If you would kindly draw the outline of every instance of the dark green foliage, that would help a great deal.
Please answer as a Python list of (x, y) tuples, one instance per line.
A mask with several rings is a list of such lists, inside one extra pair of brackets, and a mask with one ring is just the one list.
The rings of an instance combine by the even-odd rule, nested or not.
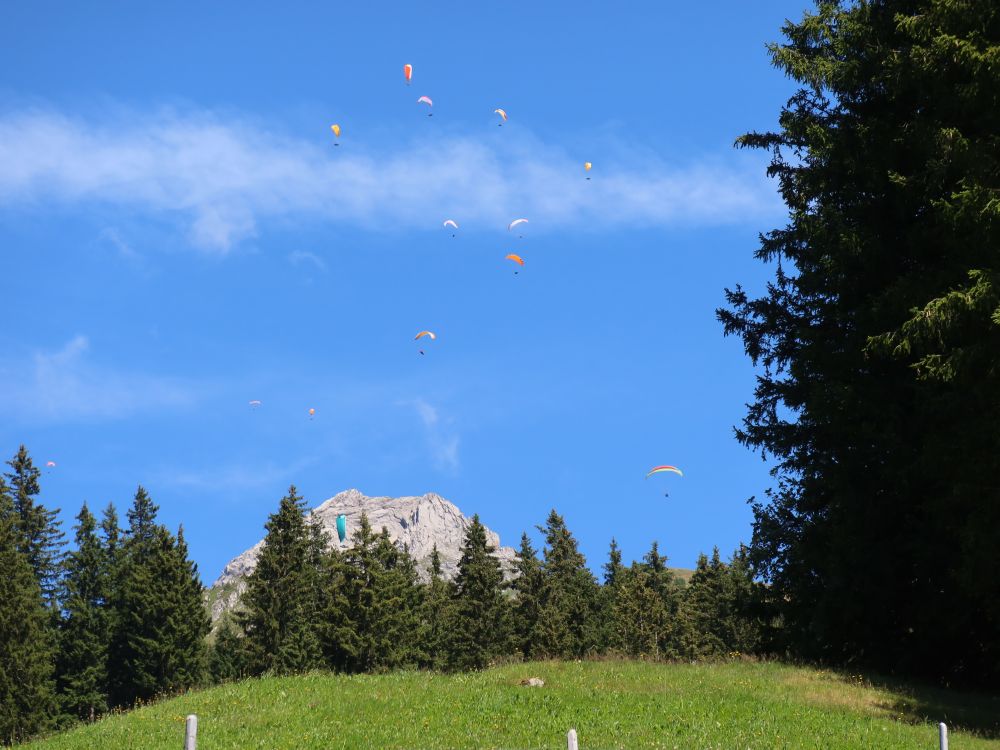
[(614, 621), (612, 643), (615, 649), (632, 656), (647, 656), (655, 658), (668, 656), (674, 650), (669, 647), (670, 612), (659, 591), (654, 574), (644, 565), (634, 563), (628, 568), (623, 569), (618, 573), (613, 608)]
[(327, 602), (324, 612), (324, 648), (331, 666), (350, 671), (370, 671), (412, 666), (427, 660), (420, 641), (421, 628), (420, 593), (415, 565), (407, 550), (398, 548), (391, 540), (385, 527), (378, 536), (373, 533), (367, 517), (364, 513), (358, 528), (353, 534), (353, 546), (342, 553), (332, 553), (328, 562)]
[(45, 606), (38, 583), (28, 558), (23, 551), (17, 524), (20, 518), (6, 483), (0, 478), (0, 598), (0, 744), (18, 741), (49, 727), (55, 712), (53, 674), (54, 652), (50, 627), (50, 615)]
[(752, 563), (769, 581), (787, 627), (787, 645), (800, 654), (952, 680), (987, 682), (1000, 678), (1000, 579), (992, 573), (1000, 540), (1000, 398), (1000, 191), (1000, 6), (988, 0), (881, 0), (877, 2), (822, 2), (799, 22), (785, 25), (786, 44), (770, 47), (775, 65), (802, 85), (782, 112), (779, 133), (743, 135), (739, 145), (767, 149), (791, 218), (787, 226), (764, 235), (757, 256), (777, 265), (765, 295), (755, 299), (740, 287), (727, 292), (728, 307), (718, 313), (727, 333), (741, 336), (749, 356), (762, 368), (754, 399), (737, 437), (747, 445), (775, 458), (777, 482), (766, 503), (756, 503)]
[(432, 552), (429, 569), (430, 578), (423, 588), (419, 614), (420, 620), (419, 641), (421, 648), (423, 665), (432, 668), (439, 668), (444, 666), (446, 662), (448, 637), (451, 614), (450, 610), (453, 594), (453, 585), (442, 578), (442, 573), (439, 553), (435, 543)]
[(57, 681), (62, 709), (71, 716), (91, 721), (108, 709), (107, 649), (111, 634), (109, 624), (109, 604), (112, 581), (107, 552), (97, 535), (96, 521), (85, 503), (76, 519), (75, 549), (66, 556), (64, 563), (63, 590), (61, 597), (63, 612), (59, 633), (59, 651)]
[(242, 599), (244, 610), (236, 617), (245, 634), (249, 670), (254, 674), (266, 672), (285, 673), (302, 672), (321, 666), (323, 662), (317, 622), (320, 603), (320, 569), (318, 563), (322, 555), (322, 536), (312, 529), (312, 524), (307, 521), (305, 503), (292, 486), (266, 524), (267, 534), (254, 571), (247, 580), (247, 589)]
[(484, 668), (495, 658), (505, 652), (510, 636), (508, 604), (503, 595), (503, 577), (500, 563), (494, 555), (495, 548), (487, 544), (486, 529), (475, 514), (467, 530), (458, 566), (449, 632), (447, 667), (454, 670)]
[(536, 651), (533, 642), (534, 632), (538, 622), (542, 595), (543, 577), (541, 564), (527, 534), (523, 532), (520, 547), (517, 554), (516, 576), (510, 585), (515, 594), (515, 600), (513, 608), (513, 635), (515, 642), (515, 649), (526, 658), (530, 658)]
[(16, 527), (20, 540), (19, 545), (28, 558), (39, 584), (47, 606), (57, 608), (61, 557), (64, 534), (59, 530), (58, 509), (50, 510), (35, 500), (40, 491), (40, 470), (35, 467), (24, 445), (21, 445), (15, 455), (7, 464), (12, 470), (6, 474), (17, 518)]
[(543, 580), (539, 601), (538, 616), (532, 635), (532, 654), (554, 657), (578, 658), (595, 649), (600, 637), (598, 610), (600, 605), (599, 588), (562, 517), (552, 509), (544, 527), (538, 527), (545, 534), (546, 544), (542, 566)]
[(209, 630), (209, 620), (202, 603), (202, 588), (195, 565), (188, 559), (182, 529), (176, 538), (155, 521), (156, 508), (144, 489), (139, 487), (128, 516), (130, 523), (119, 563), (118, 580), (119, 590), (114, 598), (114, 625), (109, 672), (114, 704), (126, 706), (162, 694), (180, 691), (202, 682), (205, 670), (204, 639)]
[(623, 569), (621, 551), (617, 544), (616, 540), (612, 538), (609, 549), (609, 557), (608, 562), (604, 564), (604, 585), (610, 588), (614, 588)]
[(228, 615), (223, 615), (221, 622), (217, 627), (214, 640), (209, 649), (208, 660), (208, 671), (213, 683), (219, 683), (237, 680), (248, 676), (244, 641)]

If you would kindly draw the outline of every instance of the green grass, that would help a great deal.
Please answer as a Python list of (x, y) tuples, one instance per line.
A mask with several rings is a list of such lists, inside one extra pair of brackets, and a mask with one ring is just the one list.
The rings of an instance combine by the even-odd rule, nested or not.
[[(198, 750), (270, 748), (566, 748), (566, 730), (576, 727), (581, 749), (614, 748), (742, 749), (747, 748), (937, 748), (936, 721), (964, 724), (968, 729), (951, 731), (951, 749), (1000, 748), (1000, 700), (996, 697), (875, 685), (832, 672), (772, 663), (662, 664), (614, 660), (571, 663), (543, 662), (508, 665), (480, 673), (450, 676), (416, 672), (353, 676), (316, 675), (251, 680), (187, 694), (29, 744), (30, 750), (154, 749), (181, 750), (185, 714), (199, 715)], [(519, 679), (539, 675), (547, 682), (543, 688), (519, 687)]]

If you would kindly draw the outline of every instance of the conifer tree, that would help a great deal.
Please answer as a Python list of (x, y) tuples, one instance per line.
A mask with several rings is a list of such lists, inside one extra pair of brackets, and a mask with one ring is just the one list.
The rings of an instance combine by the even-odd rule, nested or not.
[(730, 649), (724, 638), (724, 621), (730, 614), (724, 590), (726, 571), (720, 558), (716, 547), (710, 561), (705, 554), (700, 554), (693, 574), (683, 595), (682, 613), (691, 627), (680, 649), (687, 658), (701, 658), (721, 655)]
[(239, 634), (228, 614), (224, 614), (216, 630), (214, 641), (209, 649), (208, 668), (212, 682), (216, 684), (233, 681), (244, 678), (247, 674), (246, 670), (243, 638)]
[(613, 537), (610, 544), (608, 562), (604, 564), (604, 585), (613, 588), (617, 583), (620, 575), (623, 569), (621, 552), (616, 541)]
[(615, 539), (611, 539), (609, 550), (608, 561), (603, 565), (604, 577), (604, 583), (600, 588), (599, 598), (600, 606), (597, 619), (599, 624), (598, 642), (597, 647), (601, 652), (616, 648), (614, 609), (621, 577), (625, 569), (622, 563), (622, 555)]
[(366, 514), (362, 514), (359, 527), (353, 534), (353, 546), (333, 558), (331, 570), (336, 577), (334, 595), (328, 602), (325, 613), (325, 649), (332, 666), (354, 671), (367, 671), (413, 665), (425, 660), (419, 641), (419, 589), (415, 565), (407, 550), (397, 548), (384, 527), (378, 535), (373, 533)]
[(320, 571), (316, 566), (318, 537), (311, 529), (306, 517), (305, 503), (292, 486), (266, 524), (267, 534), (254, 571), (247, 579), (247, 590), (243, 597), (244, 611), (236, 616), (245, 633), (248, 665), (253, 675), (271, 671), (278, 673), (304, 672), (323, 665), (317, 618), (320, 603), (318, 596)]
[(763, 234), (755, 255), (773, 269), (773, 277), (759, 297), (737, 286), (726, 293), (727, 307), (718, 312), (727, 334), (737, 335), (760, 372), (753, 401), (737, 433), (743, 444), (774, 459), (776, 482), (764, 503), (754, 504), (753, 560), (787, 626), (788, 646), (800, 655), (939, 679), (995, 685), (1000, 674), (1000, 578), (992, 574), (1000, 541), (1000, 430), (1000, 224), (998, 214), (1000, 79), (995, 61), (1000, 51), (1000, 6), (994, 0), (881, 0), (874, 2), (825, 1), (783, 30), (785, 40), (769, 46), (772, 62), (800, 86), (782, 109), (777, 132), (745, 134), (738, 145), (766, 150), (789, 216), (786, 225)]
[(22, 538), (17, 528), (19, 517), (6, 482), (0, 477), (0, 602), (0, 743), (15, 743), (48, 728), (55, 712), (53, 675), (54, 649), (51, 637), (49, 613), (44, 603), (39, 584), (28, 558), (23, 552)]
[(542, 569), (543, 577), (538, 618), (532, 635), (533, 651), (539, 655), (569, 658), (578, 658), (595, 649), (598, 643), (600, 627), (597, 610), (600, 604), (598, 586), (562, 517), (552, 509), (544, 527), (539, 527), (546, 539)]
[(615, 648), (631, 656), (646, 656), (656, 658), (670, 655), (671, 651), (669, 642), (670, 624), (670, 613), (658, 589), (654, 573), (644, 564), (635, 563), (618, 574), (613, 608), (614, 634), (613, 641)]
[(41, 473), (34, 465), (25, 446), (21, 445), (15, 455), (7, 464), (12, 470), (6, 474), (12, 496), (14, 508), (18, 518), (17, 527), (22, 551), (26, 554), (38, 581), (46, 604), (55, 611), (58, 604), (59, 577), (64, 533), (59, 530), (58, 509), (48, 509), (36, 500), (40, 490), (39, 478)]
[(467, 528), (456, 578), (448, 648), (447, 668), (456, 670), (485, 668), (495, 657), (503, 653), (509, 641), (509, 626), (508, 605), (503, 594), (503, 575), (500, 563), (494, 555), (495, 548), (488, 544), (485, 528), (476, 514)]
[(110, 573), (106, 551), (98, 537), (96, 521), (85, 503), (77, 517), (75, 548), (64, 559), (63, 593), (60, 598), (64, 612), (59, 633), (59, 652), (57, 678), (60, 701), (63, 711), (77, 718), (92, 721), (108, 709), (107, 649), (111, 635), (109, 624)]
[(115, 631), (112, 641), (113, 658), (109, 670), (115, 704), (129, 706), (139, 700), (147, 700), (157, 695), (179, 691), (197, 684), (203, 679), (205, 666), (204, 639), (209, 629), (209, 622), (201, 601), (202, 588), (195, 566), (188, 558), (182, 530), (178, 539), (156, 522), (157, 508), (143, 488), (139, 487), (128, 515), (130, 523), (121, 559), (120, 590), (116, 598)]
[(510, 585), (516, 596), (513, 613), (513, 632), (515, 648), (527, 659), (534, 655), (533, 636), (538, 621), (542, 595), (543, 581), (542, 566), (527, 534), (523, 532), (515, 566), (516, 576)]
[(448, 624), (451, 616), (449, 610), (453, 593), (451, 584), (443, 579), (440, 557), (436, 544), (434, 544), (429, 563), (429, 579), (423, 588), (423, 593), (420, 606), (420, 639), (422, 646), (422, 665), (432, 668), (444, 667), (448, 634)]

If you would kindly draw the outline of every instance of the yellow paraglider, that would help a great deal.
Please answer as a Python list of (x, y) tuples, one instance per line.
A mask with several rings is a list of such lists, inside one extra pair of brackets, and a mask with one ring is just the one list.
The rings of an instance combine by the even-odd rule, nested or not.
[[(337, 140), (341, 133), (341, 128), (339, 124), (331, 124), (331, 130)], [(334, 146), (339, 146), (339, 142), (335, 142)]]
[[(592, 167), (592, 163), (590, 162), (586, 162), (585, 161), (584, 166), (585, 171), (589, 173)], [(589, 174), (586, 178), (588, 180), (590, 180)]]

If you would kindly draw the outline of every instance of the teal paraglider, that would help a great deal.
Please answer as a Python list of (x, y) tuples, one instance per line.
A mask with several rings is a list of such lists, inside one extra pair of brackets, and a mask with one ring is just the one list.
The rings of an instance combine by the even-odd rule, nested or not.
[(336, 523), (337, 530), (339, 541), (342, 542), (346, 539), (346, 515), (342, 514), (337, 516)]

